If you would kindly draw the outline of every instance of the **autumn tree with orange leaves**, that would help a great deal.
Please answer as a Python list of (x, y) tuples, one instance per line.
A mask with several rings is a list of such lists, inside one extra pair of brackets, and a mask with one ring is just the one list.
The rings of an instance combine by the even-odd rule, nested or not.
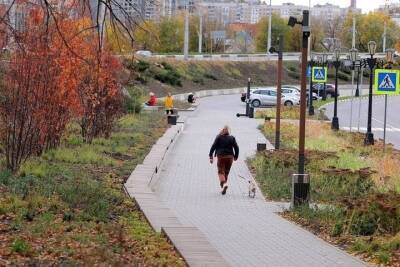
[(31, 8), (28, 15), (24, 30), (14, 34), (18, 43), (12, 51), (9, 65), (5, 72), (0, 94), (0, 136), (6, 155), (7, 166), (12, 170), (17, 170), (21, 163), (32, 155), (39, 155), (46, 149), (56, 147), (60, 142), (63, 133), (69, 121), (74, 117), (80, 118), (84, 141), (89, 142), (96, 136), (109, 136), (114, 120), (120, 115), (121, 95), (119, 85), (116, 77), (120, 67), (118, 61), (109, 54), (98, 47), (94, 41), (97, 36), (95, 32), (88, 31), (81, 35), (85, 19), (73, 19), (63, 14), (49, 16), (40, 8)]

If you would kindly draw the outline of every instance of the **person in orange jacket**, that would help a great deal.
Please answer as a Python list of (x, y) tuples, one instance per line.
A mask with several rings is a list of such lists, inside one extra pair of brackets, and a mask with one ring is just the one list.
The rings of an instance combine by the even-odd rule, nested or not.
[(173, 112), (173, 98), (171, 94), (172, 93), (168, 93), (167, 97), (165, 99), (165, 108), (167, 116), (169, 114), (171, 114), (172, 116)]

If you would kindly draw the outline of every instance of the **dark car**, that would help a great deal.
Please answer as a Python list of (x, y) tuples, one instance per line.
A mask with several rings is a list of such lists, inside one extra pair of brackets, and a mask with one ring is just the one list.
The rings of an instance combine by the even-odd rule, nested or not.
[[(324, 95), (324, 91), (325, 89), (324, 84), (313, 84), (313, 92), (317, 94), (317, 95), (322, 97)], [(331, 97), (335, 97), (335, 85), (331, 84), (326, 84), (326, 95), (328, 98)], [(339, 94), (338, 95), (339, 97)]]

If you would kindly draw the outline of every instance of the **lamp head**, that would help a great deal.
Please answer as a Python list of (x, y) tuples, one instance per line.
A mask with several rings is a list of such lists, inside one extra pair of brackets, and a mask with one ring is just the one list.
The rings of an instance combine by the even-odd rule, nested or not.
[(395, 50), (393, 49), (387, 49), (386, 52), (386, 59), (388, 63), (393, 63), (394, 56)]
[(296, 17), (294, 17), (290, 16), (288, 23), (288, 26), (293, 27), (297, 24), (298, 24), (298, 21)]
[(337, 47), (334, 51), (334, 57), (336, 61), (339, 61), (340, 59), (341, 54), (341, 50), (338, 48)]
[(325, 63), (326, 62), (328, 58), (328, 54), (327, 53), (323, 53), (322, 56), (322, 62)]
[(376, 51), (376, 49), (377, 45), (375, 41), (369, 41), (368, 44), (368, 51), (371, 56), (375, 55)]
[(358, 57), (358, 50), (355, 48), (351, 48), (349, 52), (350, 52), (350, 58), (353, 63), (353, 65), (356, 61)]

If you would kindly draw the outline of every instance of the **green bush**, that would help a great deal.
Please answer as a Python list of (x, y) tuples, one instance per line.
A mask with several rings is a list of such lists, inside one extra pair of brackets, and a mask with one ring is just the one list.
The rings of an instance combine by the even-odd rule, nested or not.
[(142, 60), (138, 60), (135, 65), (134, 69), (140, 72), (144, 72), (150, 68), (150, 63)]
[(30, 247), (28, 243), (24, 240), (20, 239), (16, 239), (12, 244), (11, 248), (13, 252), (19, 253), (19, 254), (23, 255), (27, 255), (30, 251), (31, 248)]
[(133, 87), (128, 87), (127, 89), (130, 95), (130, 99), (129, 97), (124, 98), (123, 106), (125, 113), (129, 113), (130, 114), (134, 113), (137, 114), (141, 112), (143, 107), (143, 101), (144, 93), (142, 89), (141, 88), (132, 86)]
[(214, 75), (211, 73), (206, 73), (205, 72), (204, 77), (208, 79), (215, 80), (215, 81), (219, 79)]
[(288, 71), (288, 76), (294, 79), (300, 79), (300, 74), (296, 72), (290, 71)]
[(159, 69), (158, 71), (157, 69), (154, 75), (154, 78), (159, 81), (173, 86), (182, 86), (181, 77), (181, 76), (176, 70), (168, 69)]

